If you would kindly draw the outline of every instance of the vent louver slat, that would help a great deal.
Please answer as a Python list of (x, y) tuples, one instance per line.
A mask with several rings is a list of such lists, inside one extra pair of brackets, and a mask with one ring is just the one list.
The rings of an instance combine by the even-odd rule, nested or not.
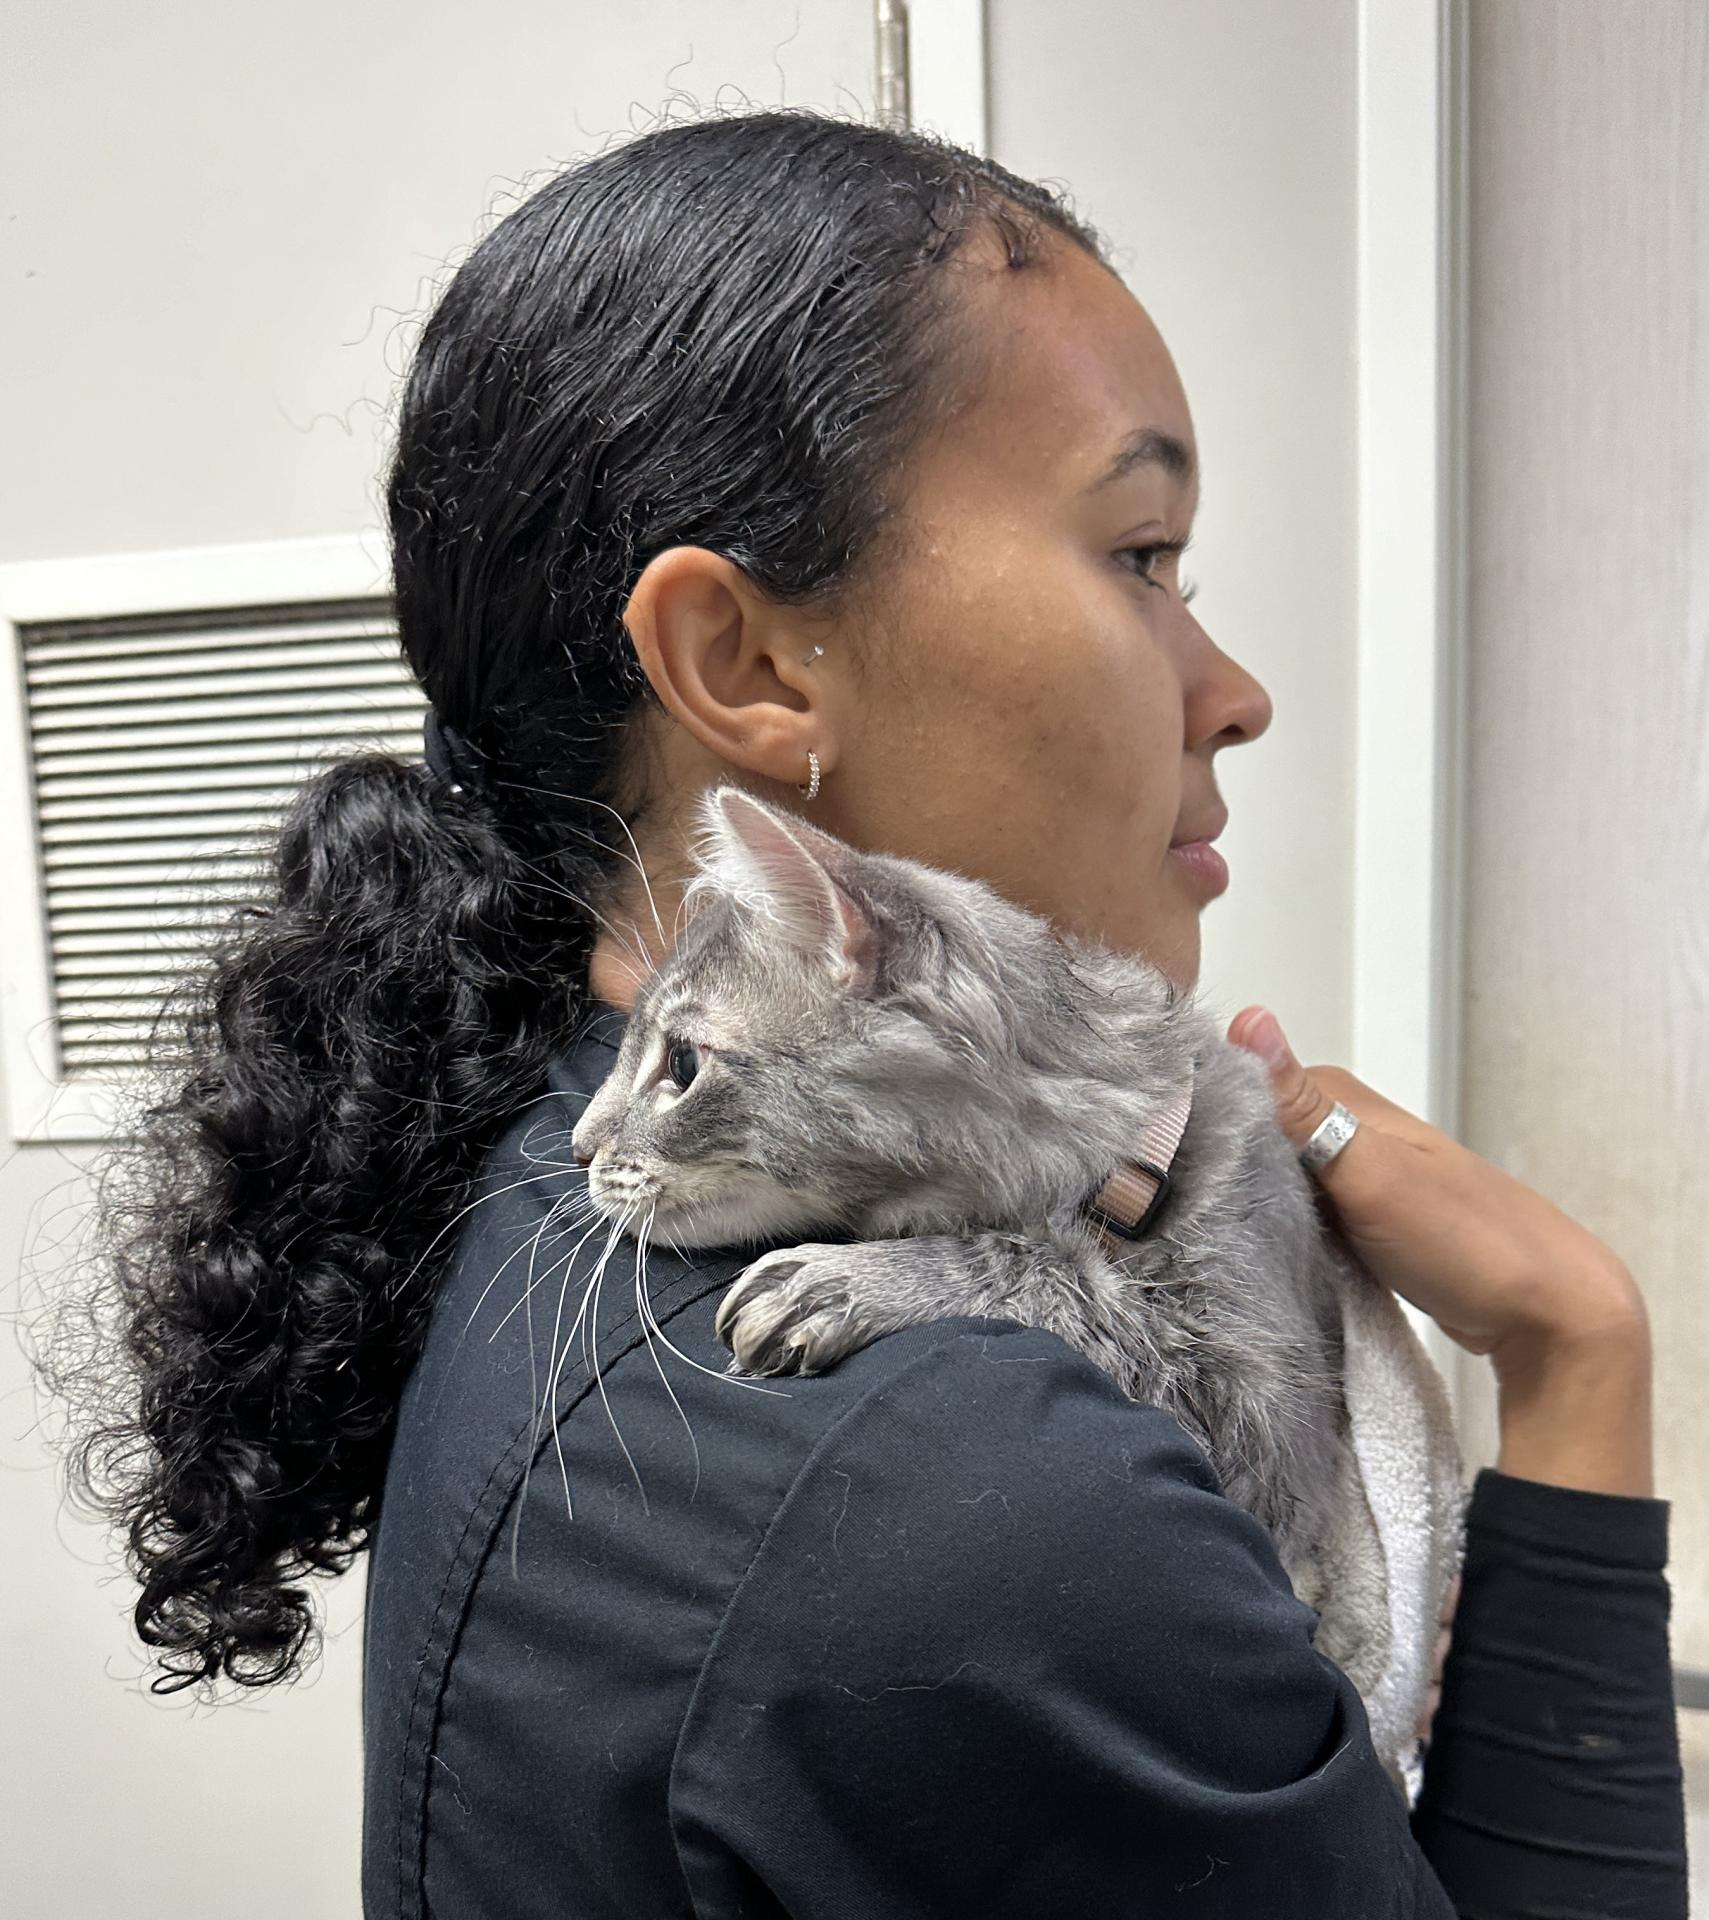
[(116, 811), (106, 819), (41, 820), (41, 835), (44, 846), (65, 848), (67, 859), (94, 859), (105, 848), (122, 858), (137, 857), (129, 843), (141, 843), (158, 848), (166, 859), (195, 853), (211, 840), (223, 845), (262, 833), (261, 816), (251, 810), (228, 811), (223, 804), (198, 813), (196, 809), (173, 809), (164, 821), (158, 813), (152, 818)]
[(284, 810), (306, 777), (330, 759), (360, 750), (419, 755), (422, 697), (399, 656), (388, 600), (365, 599), (20, 625), (19, 634), (49, 965), (61, 1074), (76, 1080), (122, 1077), (148, 1062), (162, 1012), (190, 985), (236, 908), (254, 899), (261, 866)]
[(104, 798), (78, 796), (42, 802), (38, 810), (44, 834), (55, 829), (73, 838), (80, 823), (112, 824), (123, 821), (154, 820), (199, 819), (210, 801), (224, 809), (240, 808), (246, 817), (260, 814), (272, 817), (286, 805), (295, 785), (284, 778), (282, 769), (280, 783), (269, 785), (245, 780), (225, 781), (216, 786), (139, 794), (111, 794)]
[[(233, 728), (222, 736), (150, 746), (134, 743), (124, 757), (128, 775), (113, 775), (108, 771), (112, 757), (109, 752), (40, 752), (37, 757), (43, 768), (59, 775), (118, 779), (185, 768), (216, 773), (228, 767), (297, 766), (294, 731), (282, 737), (238, 744)], [(350, 745), (392, 752), (414, 752), (420, 747), (419, 726), (357, 731), (350, 736)]]
[(95, 698), (104, 698), (109, 711), (127, 718), (126, 709), (140, 706), (156, 710), (163, 702), (198, 701), (211, 696), (225, 702), (238, 695), (259, 700), (264, 696), (284, 696), (262, 702), (267, 710), (293, 711), (291, 704), (307, 682), (322, 688), (351, 688), (366, 691), (385, 684), (385, 676), (376, 673), (372, 662), (337, 665), (311, 662), (269, 662), (265, 671), (253, 661), (241, 666), (221, 655), (199, 672), (178, 671), (167, 677), (138, 676), (127, 666), (123, 680), (91, 673), (67, 684), (46, 683), (37, 685), (32, 706), (46, 726), (49, 715), (87, 709)]
[(45, 804), (64, 817), (78, 817), (76, 809), (85, 801), (100, 806), (134, 797), (145, 806), (161, 798), (206, 792), (227, 793), (240, 789), (252, 791), (293, 785), (298, 771), (290, 759), (269, 756), (261, 761), (250, 758), (213, 767), (193, 767), (182, 764), (120, 773), (56, 773), (54, 800)]
[(32, 657), (45, 668), (69, 661), (96, 659), (123, 662), (154, 655), (216, 651), (222, 631), (232, 646), (267, 648), (360, 638), (391, 646), (393, 631), (389, 612), (374, 611), (384, 602), (332, 602), (324, 620), (295, 608), (281, 610), (266, 608), (241, 609), (234, 613), (200, 610), (176, 614), (155, 623), (131, 617), (87, 618), (36, 627)]
[(193, 908), (183, 908), (152, 900), (147, 906), (106, 901), (96, 909), (58, 908), (48, 913), (48, 926), (57, 950), (76, 951), (75, 941), (94, 939), (117, 940), (139, 931), (165, 941), (183, 936), (200, 947), (206, 947), (200, 917)]
[(135, 991), (137, 981), (144, 977), (154, 979), (195, 969), (202, 964), (203, 955), (187, 948), (144, 948), (133, 945), (59, 954), (54, 968), (65, 998), (71, 998), (98, 988), (101, 995), (111, 994), (117, 981), (127, 993)]
[(49, 895), (47, 915), (50, 931), (64, 924), (68, 915), (79, 914), (82, 920), (97, 919), (116, 908), (148, 910), (151, 922), (157, 919), (162, 924), (205, 924), (205, 909), (211, 904), (239, 904), (253, 895), (252, 869), (246, 869), (244, 883), (223, 883), (200, 874), (190, 879), (181, 877), (150, 887), (136, 885), (134, 874), (121, 883), (105, 883), (57, 889)]
[(360, 689), (317, 689), (305, 674), (305, 688), (295, 692), (287, 685), (271, 691), (250, 693), (240, 684), (212, 678), (204, 688), (176, 697), (136, 701), (124, 700), (84, 701), (68, 706), (31, 707), (32, 732), (42, 739), (45, 751), (74, 742), (85, 751), (90, 730), (95, 733), (95, 745), (108, 730), (134, 727), (150, 735), (167, 728), (204, 726), (209, 713), (247, 725), (224, 736), (265, 738), (270, 732), (287, 739), (312, 736), (330, 724), (340, 729), (359, 725), (373, 695), (389, 691), (380, 679)]
[[(372, 674), (374, 663), (373, 643), (365, 638), (332, 643), (270, 646), (260, 660), (248, 649), (200, 650), (127, 656), (122, 663), (124, 684), (139, 687), (173, 678), (224, 673), (247, 675), (260, 671), (272, 672), (343, 669)], [(35, 679), (45, 694), (92, 683), (112, 685), (118, 660), (109, 652), (96, 652), (60, 662), (37, 661)]]
[(189, 926), (173, 926), (163, 918), (155, 925), (155, 917), (115, 913), (109, 917), (112, 924), (89, 932), (59, 929), (54, 934), (54, 950), (63, 968), (74, 971), (81, 956), (100, 956), (110, 954), (134, 955), (146, 952), (158, 955), (182, 950), (199, 954), (205, 950), (205, 938)]

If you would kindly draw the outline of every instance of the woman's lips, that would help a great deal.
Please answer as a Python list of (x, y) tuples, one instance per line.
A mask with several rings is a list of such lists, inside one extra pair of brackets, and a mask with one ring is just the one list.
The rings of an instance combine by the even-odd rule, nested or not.
[(1223, 856), (1209, 840), (1196, 840), (1172, 847), (1167, 851), (1194, 883), (1213, 896), (1224, 891), (1229, 883), (1229, 871)]

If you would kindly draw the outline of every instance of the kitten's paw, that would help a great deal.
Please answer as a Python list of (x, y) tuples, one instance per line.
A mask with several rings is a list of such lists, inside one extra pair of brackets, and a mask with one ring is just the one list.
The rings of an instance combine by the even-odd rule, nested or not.
[(715, 1332), (733, 1350), (733, 1370), (762, 1374), (821, 1372), (866, 1344), (882, 1329), (863, 1320), (850, 1288), (850, 1247), (827, 1243), (808, 1243), (767, 1253), (748, 1267), (726, 1291), (715, 1317)]

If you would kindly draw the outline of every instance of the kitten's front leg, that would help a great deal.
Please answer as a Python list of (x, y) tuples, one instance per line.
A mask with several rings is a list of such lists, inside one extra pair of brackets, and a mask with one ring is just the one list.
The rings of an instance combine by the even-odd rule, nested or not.
[(713, 1325), (735, 1356), (729, 1370), (761, 1374), (821, 1372), (883, 1335), (907, 1326), (988, 1310), (968, 1303), (982, 1293), (972, 1238), (935, 1235), (837, 1243), (804, 1243), (762, 1255), (733, 1282), (720, 1303)]
[(1139, 1340), (1126, 1347), (1113, 1338), (1122, 1315), (1109, 1267), (1078, 1238), (1045, 1233), (1035, 1237), (987, 1230), (964, 1235), (929, 1235), (840, 1243), (807, 1243), (762, 1255), (733, 1282), (718, 1307), (714, 1329), (734, 1353), (731, 1371), (819, 1373), (883, 1334), (944, 1318), (990, 1315), (1053, 1330), (1112, 1369), (1131, 1373)]

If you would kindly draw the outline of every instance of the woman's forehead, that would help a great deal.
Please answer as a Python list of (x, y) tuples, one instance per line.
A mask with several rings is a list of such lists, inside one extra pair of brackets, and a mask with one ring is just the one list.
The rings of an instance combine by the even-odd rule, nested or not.
[(924, 452), (940, 483), (950, 468), (961, 478), (1070, 499), (1129, 484), (1188, 491), (1196, 474), (1197, 452), (1190, 410), (1171, 354), (1149, 315), (1119, 278), (1078, 247), (1057, 249), (1050, 262), (983, 281), (971, 323), (992, 330), (984, 345), (988, 370), (973, 401), (945, 423)]

